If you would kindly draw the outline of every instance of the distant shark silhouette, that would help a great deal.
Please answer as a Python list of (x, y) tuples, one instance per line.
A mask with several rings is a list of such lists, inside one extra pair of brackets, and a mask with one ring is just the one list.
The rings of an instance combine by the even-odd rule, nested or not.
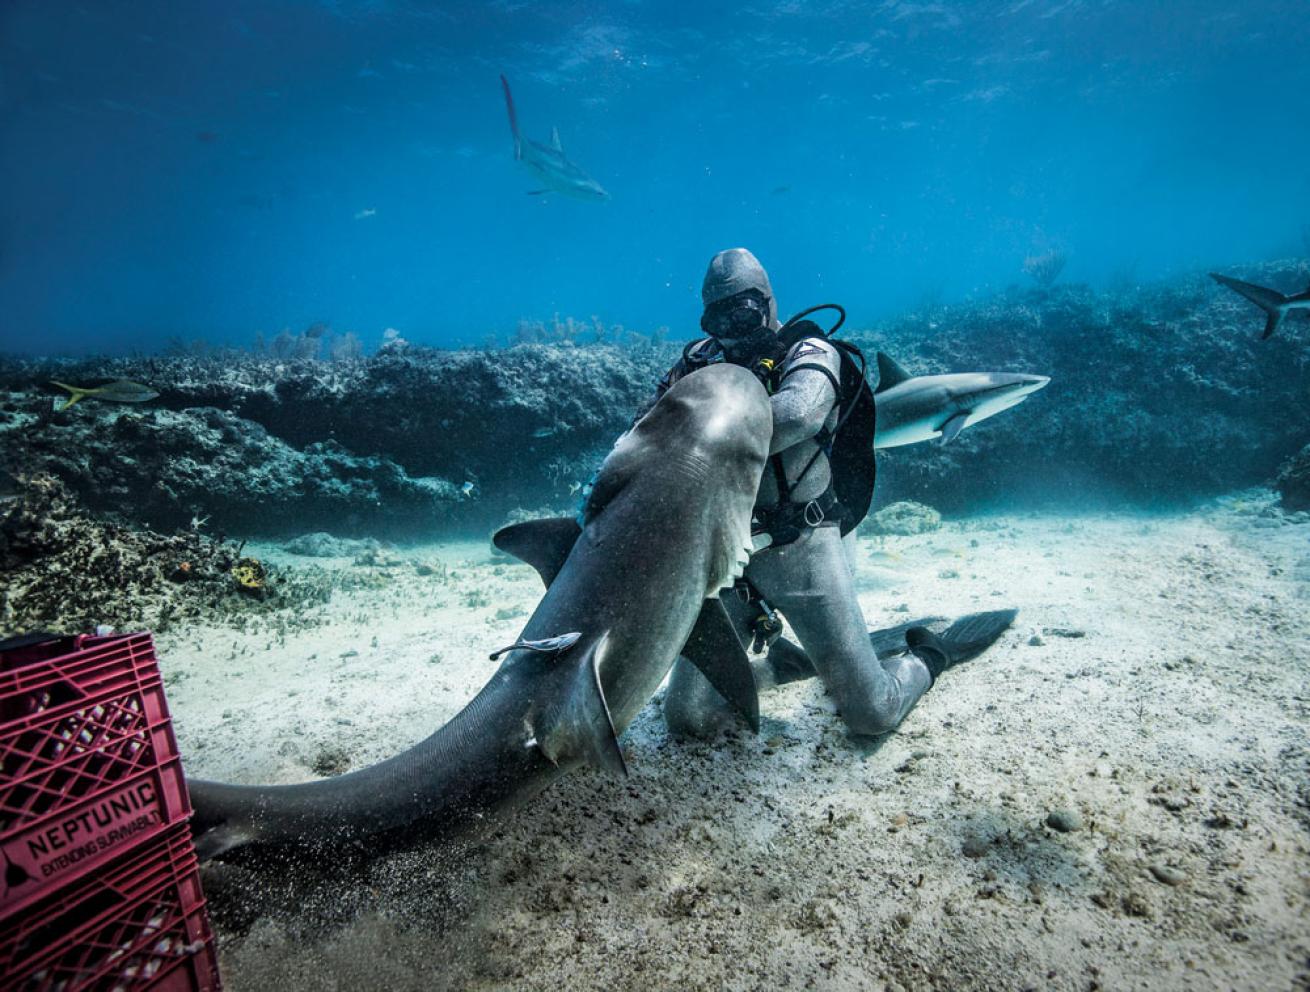
[(1243, 296), (1264, 310), (1268, 316), (1261, 340), (1269, 339), (1278, 329), (1287, 315), (1295, 310), (1310, 313), (1310, 288), (1301, 293), (1288, 296), (1271, 289), (1215, 273), (1209, 273), (1214, 280)]
[(507, 78), (502, 73), (501, 77), (514, 144), (515, 159), (527, 167), (542, 184), (544, 188), (529, 191), (529, 195), (538, 195), (553, 192), (583, 200), (607, 200), (610, 196), (603, 187), (567, 158), (562, 148), (557, 127), (552, 129), (551, 144), (547, 146), (522, 137), (518, 125), (515, 108)]

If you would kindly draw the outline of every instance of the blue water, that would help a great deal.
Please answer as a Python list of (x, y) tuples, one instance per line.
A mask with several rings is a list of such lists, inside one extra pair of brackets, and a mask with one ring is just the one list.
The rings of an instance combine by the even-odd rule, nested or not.
[[(858, 326), (923, 302), (979, 297), (1020, 281), (1024, 257), (1055, 249), (1069, 254), (1064, 279), (1098, 283), (1310, 252), (1310, 130), (1304, 123), (1310, 29), (1305, 0), (902, 2), (621, 3), (179, 2), (7, 0), (0, 11), (0, 349), (37, 352), (154, 350), (173, 337), (234, 344), (323, 321), (375, 345), (387, 327), (429, 345), (474, 344), (555, 313), (688, 337), (696, 328), (699, 277), (711, 252), (747, 244), (771, 269), (784, 313), (830, 298), (847, 304)], [(512, 81), (525, 134), (545, 142), (557, 124), (567, 153), (613, 194), (601, 204), (525, 194), (537, 184), (514, 160), (498, 74)]]

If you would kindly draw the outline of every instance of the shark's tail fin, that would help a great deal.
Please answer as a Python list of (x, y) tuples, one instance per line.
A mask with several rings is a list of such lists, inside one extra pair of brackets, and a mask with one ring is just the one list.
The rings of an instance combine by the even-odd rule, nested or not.
[(1262, 340), (1269, 338), (1277, 331), (1287, 313), (1286, 305), (1289, 299), (1279, 292), (1217, 273), (1210, 273), (1211, 277), (1217, 282), (1238, 293), (1265, 311), (1268, 316)]
[(51, 380), (51, 384), (56, 386), (69, 392), (70, 396), (62, 405), (57, 408), (59, 412), (66, 410), (76, 403), (85, 396), (91, 395), (97, 390), (91, 389), (84, 389), (60, 382)]
[(514, 142), (515, 157), (516, 161), (522, 158), (522, 141), (518, 126), (516, 112), (509, 84), (503, 73), (500, 77), (506, 102), (509, 121)]

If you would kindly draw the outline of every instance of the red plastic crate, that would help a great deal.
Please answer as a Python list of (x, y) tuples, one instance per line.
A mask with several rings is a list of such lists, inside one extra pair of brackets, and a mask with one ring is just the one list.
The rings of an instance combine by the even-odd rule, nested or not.
[(143, 990), (154, 992), (216, 992), (220, 987), (215, 950), (199, 880), (196, 857), (187, 825), (173, 826), (163, 838), (113, 860), (94, 874), (64, 888), (0, 924), (0, 992)]
[(65, 638), (0, 652), (0, 924), (50, 894), (80, 880), (110, 860), (158, 836), (190, 815), (191, 811), (150, 634)]

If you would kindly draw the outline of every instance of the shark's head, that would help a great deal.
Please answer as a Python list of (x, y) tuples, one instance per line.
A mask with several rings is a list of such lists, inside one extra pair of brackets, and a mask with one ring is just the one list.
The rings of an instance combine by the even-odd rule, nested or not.
[(969, 406), (971, 410), (970, 425), (1015, 406), (1050, 382), (1050, 378), (1046, 376), (1020, 373), (992, 373), (987, 375), (987, 384), (969, 397)]
[(588, 176), (574, 185), (573, 195), (583, 199), (605, 201), (611, 198), (610, 194), (597, 182)]

